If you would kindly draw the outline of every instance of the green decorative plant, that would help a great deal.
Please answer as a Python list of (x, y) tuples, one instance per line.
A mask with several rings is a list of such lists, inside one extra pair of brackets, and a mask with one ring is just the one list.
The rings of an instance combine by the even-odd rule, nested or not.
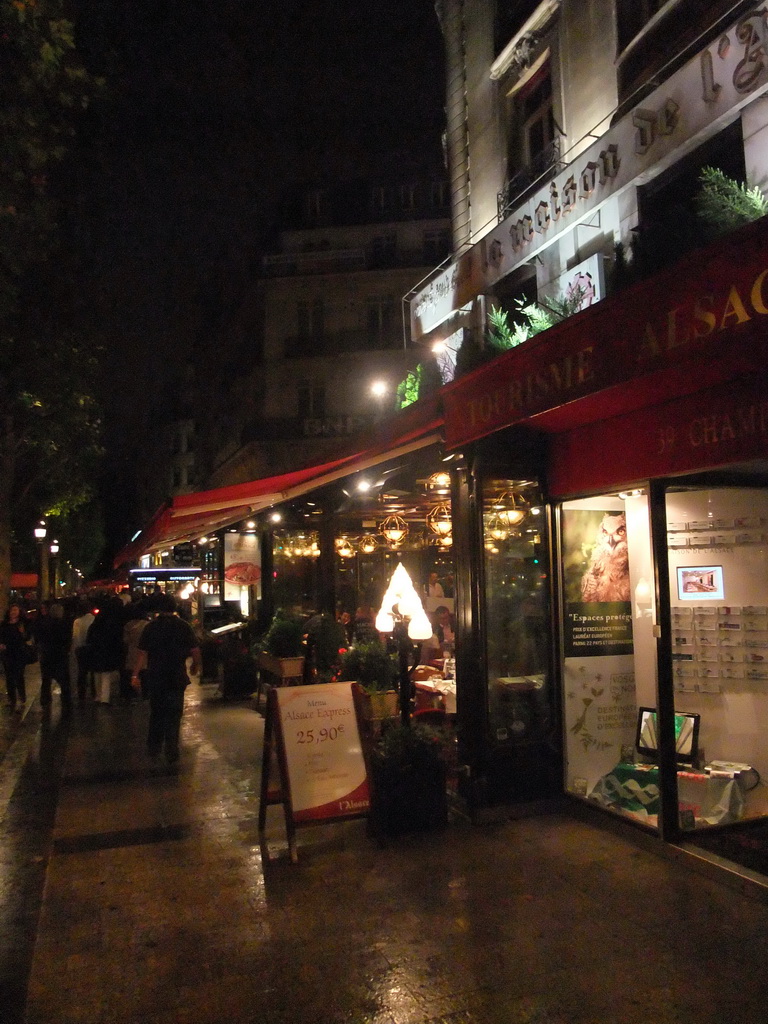
[(395, 688), (398, 670), (395, 662), (381, 641), (375, 640), (370, 642), (357, 644), (344, 652), (341, 657), (340, 675), (342, 679), (357, 681), (367, 693), (381, 693)]
[(338, 674), (343, 651), (347, 648), (347, 638), (343, 627), (331, 614), (322, 614), (308, 625), (308, 645), (312, 652), (312, 660), (318, 682), (329, 682)]
[(278, 609), (266, 633), (262, 639), (261, 648), (276, 657), (283, 658), (299, 657), (305, 654), (305, 628), (303, 620), (299, 617)]
[(696, 214), (704, 224), (710, 235), (716, 236), (758, 219), (768, 213), (768, 201), (759, 187), (750, 188), (745, 184), (729, 177), (716, 167), (707, 166), (702, 169), (699, 179), (701, 187), (695, 201)]

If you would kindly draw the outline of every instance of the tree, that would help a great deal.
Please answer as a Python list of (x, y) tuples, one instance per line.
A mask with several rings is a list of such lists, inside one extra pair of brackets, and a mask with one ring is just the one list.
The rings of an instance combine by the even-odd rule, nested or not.
[(75, 280), (60, 243), (61, 204), (56, 193), (55, 175), (75, 134), (79, 116), (100, 84), (89, 77), (76, 55), (72, 22), (64, 17), (63, 0), (0, 0), (0, 614), (7, 606), (11, 567), (11, 545), (14, 526), (21, 531), (42, 513), (67, 517), (90, 499), (98, 448), (99, 415), (90, 391), (95, 368), (93, 355), (73, 327)]

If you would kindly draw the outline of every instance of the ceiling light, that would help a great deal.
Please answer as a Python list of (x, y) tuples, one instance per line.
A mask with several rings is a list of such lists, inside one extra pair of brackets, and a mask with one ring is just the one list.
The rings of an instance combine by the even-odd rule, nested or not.
[(448, 536), (452, 533), (452, 525), (451, 510), (449, 505), (445, 503), (439, 503), (431, 508), (426, 517), (426, 524), (429, 530), (442, 538)]
[(408, 525), (404, 519), (397, 515), (390, 515), (383, 520), (379, 525), (379, 532), (384, 536), (388, 543), (395, 547), (402, 543), (408, 534), (409, 530)]
[(377, 550), (379, 542), (375, 536), (371, 534), (366, 534), (360, 539), (359, 546), (359, 550), (364, 554), (371, 554)]

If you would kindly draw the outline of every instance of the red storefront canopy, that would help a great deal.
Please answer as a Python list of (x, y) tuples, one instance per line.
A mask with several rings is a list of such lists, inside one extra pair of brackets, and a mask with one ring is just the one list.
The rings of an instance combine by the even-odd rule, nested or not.
[(307, 467), (288, 473), (210, 490), (177, 496), (159, 509), (137, 538), (119, 552), (114, 560), (115, 568), (135, 562), (143, 554), (194, 539), (242, 520), (264, 509), (298, 497), (325, 485), (441, 440), (443, 419), (439, 395), (414, 404), (367, 436), (357, 450), (343, 454), (335, 460)]

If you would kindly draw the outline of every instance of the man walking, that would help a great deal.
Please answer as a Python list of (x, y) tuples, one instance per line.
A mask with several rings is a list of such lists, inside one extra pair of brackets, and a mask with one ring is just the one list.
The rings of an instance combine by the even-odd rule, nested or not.
[(192, 674), (199, 674), (202, 665), (199, 642), (191, 626), (176, 614), (177, 608), (175, 599), (168, 594), (157, 597), (157, 614), (145, 627), (140, 637), (138, 657), (131, 682), (134, 688), (141, 692), (141, 671), (146, 668), (146, 681), (149, 693), (150, 713), (147, 746), (149, 757), (156, 762), (162, 751), (171, 770), (176, 770), (179, 754), (179, 734), (184, 705), (185, 689), (189, 682), (187, 671), (187, 658), (192, 658)]

